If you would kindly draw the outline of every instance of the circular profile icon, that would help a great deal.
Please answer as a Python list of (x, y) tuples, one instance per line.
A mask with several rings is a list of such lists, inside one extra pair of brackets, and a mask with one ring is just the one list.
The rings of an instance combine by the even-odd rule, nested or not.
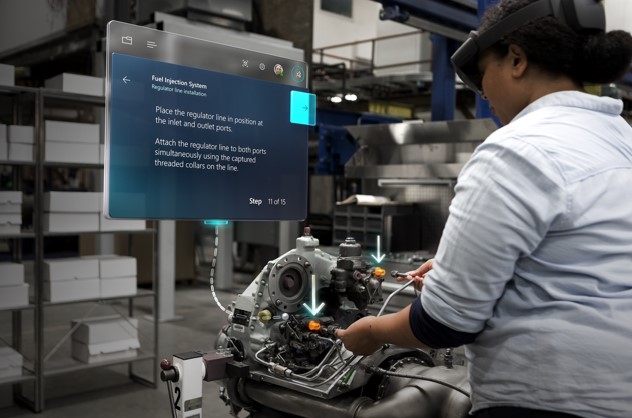
[(293, 80), (298, 83), (302, 83), (303, 82), (305, 77), (305, 73), (304, 69), (300, 66), (299, 65), (295, 65), (292, 69), (291, 75)]
[(274, 67), (274, 74), (281, 77), (284, 75), (283, 72), (283, 68), (280, 64), (276, 64)]

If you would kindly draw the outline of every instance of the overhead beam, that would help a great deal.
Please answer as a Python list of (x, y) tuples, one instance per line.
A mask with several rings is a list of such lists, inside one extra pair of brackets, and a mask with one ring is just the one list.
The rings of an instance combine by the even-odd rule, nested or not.
[(479, 20), (475, 9), (455, 2), (451, 2), (431, 0), (376, 0), (384, 6), (380, 14), (381, 20), (393, 20), (456, 40), (463, 41), (469, 32), (477, 27)]

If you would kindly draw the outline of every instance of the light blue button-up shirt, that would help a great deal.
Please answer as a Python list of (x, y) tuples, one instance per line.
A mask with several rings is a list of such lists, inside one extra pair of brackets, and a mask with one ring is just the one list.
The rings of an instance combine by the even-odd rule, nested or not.
[(473, 411), (496, 406), (514, 406), (565, 412), (591, 418), (614, 417), (632, 417), (632, 129), (620, 115), (623, 104), (618, 100), (569, 91), (547, 95), (529, 105), (511, 123), (495, 132), (478, 148), (460, 175), (433, 269), (427, 277), (421, 297), (424, 308), (432, 318), (453, 329), (465, 332), (482, 332), (473, 343), (466, 347), (473, 390)]

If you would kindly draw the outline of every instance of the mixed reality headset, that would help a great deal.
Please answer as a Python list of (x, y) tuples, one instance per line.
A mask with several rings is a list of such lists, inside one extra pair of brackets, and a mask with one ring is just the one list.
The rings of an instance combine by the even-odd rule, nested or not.
[(451, 57), (452, 62), (456, 72), (464, 84), (476, 92), (482, 95), (482, 79), (478, 66), (478, 59), (481, 53), (521, 26), (532, 21), (543, 17), (552, 16), (572, 29), (577, 32), (605, 32), (605, 13), (604, 8), (600, 0), (538, 0), (509, 15), (482, 33), (475, 31), (470, 32), (468, 38)]

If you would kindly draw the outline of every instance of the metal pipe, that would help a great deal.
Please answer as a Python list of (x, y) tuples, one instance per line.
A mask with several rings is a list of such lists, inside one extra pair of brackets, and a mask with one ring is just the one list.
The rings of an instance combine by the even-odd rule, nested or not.
[[(365, 397), (358, 397), (354, 394), (341, 396), (330, 399), (324, 399), (308, 396), (289, 389), (276, 386), (272, 389), (271, 385), (251, 380), (244, 381), (244, 393), (255, 402), (282, 412), (300, 416), (306, 418), (321, 418), (325, 415), (329, 418), (381, 418), (393, 415), (396, 410), (398, 418), (434, 418), (441, 417), (464, 418), (468, 416), (471, 405), (468, 399), (460, 393), (440, 384), (428, 381), (409, 379), (404, 379), (402, 385), (392, 385), (394, 390), (387, 392), (383, 398), (376, 400)], [(435, 376), (439, 372), (438, 368), (425, 369)], [(443, 377), (454, 382), (456, 376), (451, 373)], [(300, 404), (300, 411), (296, 408)]]
[[(330, 399), (322, 399), (304, 395), (295, 391), (280, 387), (274, 387), (274, 389), (269, 385), (251, 380), (247, 380), (244, 385), (244, 389), (248, 397), (259, 404), (267, 406), (279, 411), (294, 415), (299, 411), (304, 418), (321, 418), (326, 415), (329, 418), (346, 418), (353, 417), (357, 409), (362, 405), (372, 403), (372, 399), (364, 397), (341, 397)], [(392, 411), (381, 417), (390, 416)], [(297, 410), (300, 405), (300, 411)]]
[(414, 283), (414, 282), (415, 281), (411, 280), (410, 281), (406, 283), (389, 295), (389, 297), (387, 298), (379, 312), (378, 311), (377, 317), (381, 316), (387, 306), (390, 302), (391, 299), (396, 295), (401, 292), (407, 287)]

